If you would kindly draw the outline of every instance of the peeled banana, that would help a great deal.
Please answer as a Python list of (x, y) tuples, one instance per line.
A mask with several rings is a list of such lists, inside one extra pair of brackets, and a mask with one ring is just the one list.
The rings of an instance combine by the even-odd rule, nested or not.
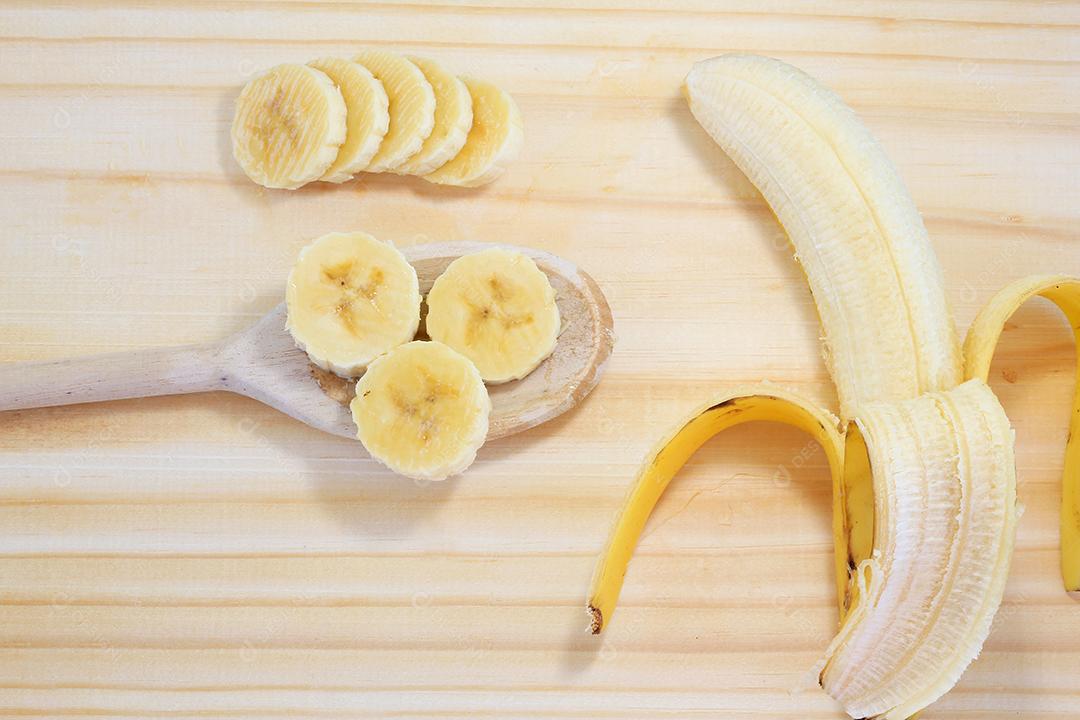
[(917, 209), (879, 144), (840, 98), (797, 69), (757, 56), (735, 55), (697, 63), (686, 78), (685, 91), (694, 116), (762, 191), (794, 244), (818, 307), (824, 331), (825, 356), (837, 385), (843, 417), (853, 417), (864, 399), (904, 399), (956, 385), (961, 376), (959, 346), (945, 299), (942, 274)]
[[(902, 719), (917, 713), (950, 689), (981, 648), (1001, 599), (1011, 557), (1017, 516), (1012, 428), (985, 380), (994, 345), (1008, 315), (1029, 296), (1039, 293), (1057, 302), (1075, 328), (1080, 328), (1080, 281), (1060, 276), (1028, 279), (1007, 288), (976, 320), (962, 352), (944, 296), (941, 272), (916, 209), (894, 169), (873, 137), (838, 97), (789, 64), (758, 56), (732, 54), (697, 63), (688, 75), (684, 90), (694, 117), (758, 187), (786, 229), (807, 276), (823, 325), (826, 360), (840, 397), (840, 425), (809, 403), (770, 388), (741, 390), (699, 409), (650, 453), (627, 498), (593, 578), (588, 607), (592, 632), (599, 632), (610, 620), (629, 558), (649, 512), (676, 471), (707, 438), (732, 424), (756, 419), (784, 421), (808, 431), (823, 445), (832, 467), (837, 583), (842, 625), (821, 663), (821, 685), (852, 717)], [(1080, 583), (1080, 447), (1071, 438), (1080, 433), (1080, 397), (1078, 393), (1067, 455), (1063, 511), (1063, 572), (1067, 587)]]
[(389, 100), (389, 128), (378, 150), (366, 169), (370, 172), (379, 172), (396, 169), (420, 151), (425, 141), (432, 132), (435, 122), (436, 99), (431, 85), (421, 70), (407, 58), (390, 52), (374, 49), (367, 49), (355, 56), (354, 60), (370, 71), (383, 85)]
[(320, 179), (327, 182), (340, 183), (349, 180), (357, 173), (366, 169), (380, 146), (389, 126), (388, 100), (382, 84), (364, 67), (356, 63), (338, 58), (323, 58), (310, 62), (310, 66), (326, 74), (340, 90), (347, 110), (347, 131), (345, 141), (341, 146), (333, 163)]
[(280, 65), (253, 79), (244, 88), (237, 99), (231, 133), (233, 155), (250, 180), (269, 188), (294, 189), (323, 176), (335, 161), (340, 147), (346, 139), (347, 111), (341, 92), (328, 76), (315, 68), (303, 65)]
[(363, 232), (325, 234), (303, 249), (289, 276), (286, 289), (287, 329), (315, 365), (344, 377), (356, 377), (378, 356), (413, 339), (418, 329), (421, 297), (416, 272), (396, 248)]
[(464, 82), (433, 60), (411, 56), (406, 58), (421, 70), (433, 89), (436, 101), (433, 129), (418, 152), (393, 171), (403, 174), (425, 175), (437, 169), (459, 153), (464, 145), (473, 121), (472, 98)]
[(474, 187), (491, 182), (504, 172), (508, 164), (516, 158), (523, 143), (524, 125), (520, 111), (511, 96), (493, 84), (473, 78), (462, 78), (472, 98), (472, 125), (463, 148), (458, 154), (439, 168), (423, 177), (434, 183), (466, 187)]
[(462, 472), (472, 463), (487, 434), (491, 403), (483, 381), (475, 367), (468, 359), (441, 343), (430, 341), (413, 341), (397, 348), (375, 360), (357, 383), (356, 394), (350, 406), (358, 431), (358, 437), (370, 454), (395, 472), (419, 480), (437, 481)]
[(827, 652), (820, 683), (854, 717), (878, 717), (903, 720), (928, 705), (950, 689), (980, 650), (1002, 596), (1012, 554), (1017, 516), (1012, 429), (994, 394), (982, 380), (971, 380), (948, 391), (926, 393), (913, 400), (868, 403), (856, 422), (866, 444), (873, 475), (875, 506), (874, 554), (854, 570), (863, 586), (854, 610)]
[(494, 248), (456, 258), (437, 279), (427, 297), (428, 312), (425, 322), (429, 337), (453, 348), (467, 357), (475, 364), (485, 382), (494, 384), (522, 378), (538, 366), (554, 350), (560, 327), (560, 317), (553, 289), (548, 279), (531, 258), (517, 252)]

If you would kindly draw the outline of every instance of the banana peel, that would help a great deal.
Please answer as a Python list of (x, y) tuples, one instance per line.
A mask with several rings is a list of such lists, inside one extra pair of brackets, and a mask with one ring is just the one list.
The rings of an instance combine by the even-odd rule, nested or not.
[(1069, 592), (1080, 592), (1080, 279), (1063, 275), (1036, 275), (1016, 280), (997, 293), (978, 314), (969, 330), (964, 343), (965, 377), (987, 381), (992, 358), (1005, 324), (1022, 304), (1034, 297), (1042, 297), (1052, 302), (1062, 311), (1072, 330), (1077, 350), (1077, 376), (1066, 444), (1062, 482), (1062, 499), (1060, 516), (1061, 572), (1065, 590)]
[[(724, 430), (749, 422), (778, 422), (800, 429), (819, 443), (828, 459), (833, 490), (833, 526), (835, 579), (840, 625), (866, 590), (865, 576), (856, 571), (873, 555), (874, 501), (871, 467), (865, 440), (856, 423), (843, 427), (832, 413), (798, 394), (770, 384), (736, 388), (695, 409), (649, 452), (631, 486), (595, 568), (588, 595), (589, 633), (599, 634), (612, 620), (631, 557), (649, 517), (673, 478), (700, 447)], [(1068, 319), (1080, 350), (1080, 278), (1057, 276), (1027, 276), (1003, 288), (977, 316), (965, 340), (965, 377), (985, 381), (1005, 322), (1028, 300), (1039, 295), (1054, 302)], [(1065, 451), (1061, 511), (1061, 572), (1065, 591), (1080, 592), (1080, 440), (1080, 359)]]
[[(827, 364), (840, 396), (840, 419), (798, 396), (768, 385), (734, 389), (696, 409), (648, 454), (628, 494), (594, 573), (587, 603), (591, 633), (600, 633), (611, 621), (628, 563), (650, 513), (675, 474), (704, 442), (726, 428), (756, 420), (782, 422), (800, 428), (818, 441), (829, 459), (833, 489), (834, 564), (841, 627), (821, 664), (820, 684), (855, 718), (909, 719), (950, 689), (979, 652), (1000, 601), (1011, 558), (1017, 513), (1012, 428), (985, 380), (1004, 322), (1029, 298), (1039, 294), (1059, 305), (1080, 343), (1080, 279), (1057, 275), (1026, 278), (1004, 288), (978, 316), (961, 348), (945, 301), (941, 274), (921, 220), (897, 173), (871, 135), (842, 100), (797, 69), (770, 58), (734, 54), (698, 63), (688, 76), (685, 92), (695, 117), (762, 192), (788, 234), (806, 273), (822, 321)], [(1062, 573), (1066, 588), (1075, 591), (1080, 583), (1080, 394), (1077, 388), (1067, 441), (1062, 508)]]

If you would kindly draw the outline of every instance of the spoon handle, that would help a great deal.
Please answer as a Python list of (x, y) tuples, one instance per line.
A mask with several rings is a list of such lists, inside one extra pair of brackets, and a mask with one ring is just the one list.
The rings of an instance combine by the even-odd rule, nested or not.
[(0, 411), (34, 408), (131, 398), (178, 394), (224, 389), (227, 375), (219, 368), (217, 345), (147, 349), (131, 352), (87, 356), (48, 361), (0, 364)]

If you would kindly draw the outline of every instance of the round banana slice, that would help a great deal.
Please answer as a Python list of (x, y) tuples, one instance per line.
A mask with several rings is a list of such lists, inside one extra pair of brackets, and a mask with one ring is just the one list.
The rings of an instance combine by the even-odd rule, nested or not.
[(436, 99), (432, 87), (421, 70), (406, 58), (396, 54), (368, 48), (353, 59), (368, 69), (383, 85), (389, 101), (389, 128), (378, 150), (367, 168), (367, 172), (381, 172), (395, 169), (420, 151), (435, 125)]
[(399, 347), (375, 360), (358, 382), (350, 408), (358, 429), (358, 438), (371, 455), (395, 472), (415, 479), (437, 481), (462, 472), (472, 463), (487, 434), (491, 403), (485, 386), (475, 366), (465, 357), (443, 344), (429, 341), (414, 341)]
[(437, 169), (459, 153), (465, 143), (473, 121), (472, 98), (464, 82), (432, 60), (410, 56), (407, 58), (422, 71), (434, 90), (436, 101), (435, 122), (433, 130), (418, 153), (394, 170), (399, 174), (425, 175)]
[(321, 177), (334, 162), (340, 146), (346, 139), (346, 106), (340, 91), (326, 74), (309, 66), (288, 64), (277, 66), (250, 81), (237, 98), (231, 133), (233, 154), (246, 175), (256, 183), (269, 188), (294, 189)]
[(419, 323), (420, 294), (416, 272), (396, 248), (362, 232), (325, 234), (303, 249), (289, 276), (286, 290), (287, 328), (300, 348), (304, 350), (315, 365), (344, 377), (356, 377), (377, 357), (414, 337)]
[(511, 96), (493, 84), (472, 78), (462, 78), (472, 98), (473, 108), (473, 122), (465, 144), (461, 151), (441, 167), (424, 177), (434, 183), (466, 187), (475, 187), (492, 181), (504, 172), (507, 166), (518, 154), (523, 143), (523, 120), (519, 109)]
[(310, 66), (324, 73), (336, 84), (343, 96), (347, 110), (347, 134), (334, 162), (320, 179), (327, 182), (340, 183), (350, 180), (356, 173), (366, 169), (377, 151), (389, 127), (388, 99), (382, 84), (363, 65), (338, 58), (322, 58), (309, 63)]
[(496, 384), (525, 377), (553, 352), (560, 328), (560, 317), (553, 289), (547, 277), (527, 255), (495, 248), (457, 258), (434, 283), (427, 299), (426, 329), (432, 339), (444, 343), (469, 358), (475, 365), (486, 382)]

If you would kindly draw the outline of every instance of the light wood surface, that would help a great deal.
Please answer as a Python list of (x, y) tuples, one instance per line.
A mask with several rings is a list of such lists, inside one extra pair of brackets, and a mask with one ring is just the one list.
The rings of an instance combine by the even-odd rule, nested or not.
[[(200, 345), (132, 350), (43, 361), (0, 364), (0, 412), (127, 399), (219, 391), (231, 392), (255, 399), (313, 428), (354, 440), (357, 430), (348, 407), (355, 394), (355, 379), (345, 379), (312, 364), (287, 331), (287, 310), (284, 301), (246, 328), (225, 339)], [(608, 303), (593, 279), (567, 260), (536, 249), (500, 244), (504, 248), (530, 256), (545, 273), (555, 293), (561, 321), (558, 340), (550, 355), (525, 378), (488, 387), (491, 400), (488, 439), (497, 439), (530, 429), (567, 411), (584, 399), (600, 379), (613, 347), (613, 320)], [(417, 274), (420, 292), (424, 297), (453, 260), (497, 245), (472, 241), (410, 245), (403, 252)]]
[[(402, 244), (458, 240), (509, 242), (557, 253), (591, 273), (611, 302), (619, 341), (601, 384), (576, 410), (531, 431), (487, 445), (465, 478), (422, 488), (358, 456), (355, 443), (306, 428), (252, 400), (222, 393), (0, 414), (0, 717), (596, 717), (841, 718), (808, 672), (835, 630), (827, 474), (822, 453), (796, 433), (763, 425), (738, 428), (710, 443), (671, 486), (634, 559), (615, 622), (599, 639), (585, 635), (584, 592), (610, 522), (641, 457), (673, 421), (727, 385), (769, 378), (836, 406), (822, 362), (813, 303), (779, 228), (756, 192), (695, 124), (679, 95), (679, 83), (693, 61), (733, 49), (761, 52), (794, 62), (842, 93), (881, 139), (926, 217), (961, 329), (1005, 281), (1033, 272), (1080, 272), (1080, 6), (999, 1), (808, 3), (773, 1), (537, 0), (537, 5), (471, 0), (464, 6), (328, 2), (4, 3), (0, 14), (0, 361), (57, 359), (84, 353), (207, 342), (240, 330), (280, 302), (286, 271), (300, 246), (327, 231), (360, 229)], [(501, 84), (518, 98), (527, 126), (523, 156), (487, 189), (458, 191), (388, 176), (288, 193), (259, 190), (245, 179), (227, 154), (232, 96), (252, 72), (272, 64), (350, 52), (365, 42), (430, 57)], [(925, 719), (1080, 718), (1080, 604), (1060, 591), (1056, 507), (1075, 351), (1061, 317), (1041, 300), (1023, 309), (1006, 331), (990, 378), (1017, 429), (1020, 494), (1026, 508), (1005, 601), (983, 655)]]

